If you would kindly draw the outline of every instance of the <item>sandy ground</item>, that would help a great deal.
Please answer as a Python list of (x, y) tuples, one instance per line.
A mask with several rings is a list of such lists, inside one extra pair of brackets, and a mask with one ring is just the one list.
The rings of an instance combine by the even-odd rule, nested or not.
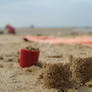
[[(43, 65), (47, 62), (59, 61), (64, 60), (68, 60), (70, 55), (77, 56), (92, 56), (92, 47), (85, 46), (81, 45), (63, 45), (65, 44), (56, 45), (32, 43), (25, 42), (22, 40), (23, 36), (28, 34), (39, 35), (51, 35), (63, 37), (73, 37), (82, 34), (74, 32), (72, 29), (58, 29), (58, 32), (56, 31), (57, 29), (54, 29), (54, 32), (53, 29), (44, 29), (46, 31), (42, 31), (43, 29), (33, 29), (31, 30), (23, 30), (23, 32), (21, 31), (18, 32), (17, 35), (9, 35), (3, 34), (5, 35), (0, 35), (0, 92), (63, 92), (56, 89), (48, 89), (43, 86), (43, 81), (42, 83), (39, 79), (39, 75), (42, 73), (43, 69), (41, 66), (33, 66), (28, 68), (22, 69), (19, 65), (18, 60), (19, 62), (19, 57), (18, 50), (20, 53), (21, 48), (23, 48), (27, 46), (35, 46), (39, 48), (40, 49), (40, 53), (39, 62)], [(78, 90), (74, 91), (70, 90), (69, 92), (92, 92), (92, 90), (91, 88), (87, 88), (83, 87)], [(49, 58), (49, 56), (60, 56), (60, 58)], [(91, 37), (91, 34), (86, 33), (86, 35), (90, 35)], [(65, 30), (64, 32), (62, 31)]]

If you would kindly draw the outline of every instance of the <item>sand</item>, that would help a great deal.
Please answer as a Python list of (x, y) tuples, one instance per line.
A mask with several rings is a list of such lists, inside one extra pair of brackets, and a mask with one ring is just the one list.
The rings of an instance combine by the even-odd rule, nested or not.
[[(63, 44), (55, 45), (35, 43), (31, 42), (33, 43), (24, 42), (22, 39), (24, 35), (30, 34), (37, 35), (41, 35), (45, 34), (44, 30), (47, 30), (46, 35), (50, 35), (64, 37), (72, 37), (72, 38), (79, 35), (85, 35), (85, 34), (77, 33), (70, 29), (65, 29), (68, 31), (64, 32), (66, 31), (63, 32), (63, 29), (58, 29), (59, 31), (58, 35), (56, 32), (57, 29), (49, 29), (38, 29), (38, 33), (37, 30), (37, 29), (28, 30), (23, 29), (23, 32), (25, 33), (20, 33), (22, 32), (20, 29), (17, 35), (11, 35), (3, 34), (5, 35), (0, 35), (0, 92), (62, 92), (61, 90), (53, 88), (50, 88), (44, 87), (44, 83), (43, 79), (41, 75), (42, 74), (44, 70), (43, 66), (48, 62), (59, 61), (71, 61), (71, 56), (78, 57), (92, 57), (92, 46), (88, 47), (89, 46), (79, 45), (67, 45)], [(34, 66), (27, 68), (22, 69), (19, 65), (19, 61), (20, 53), (17, 52), (20, 52), (21, 48), (25, 48), (27, 46), (35, 46), (40, 49), (40, 53), (39, 62), (38, 66)], [(76, 90), (69, 89), (69, 91), (67, 92), (92, 92), (92, 88), (84, 87), (85, 86), (81, 87), (80, 87)], [(86, 33), (86, 36), (87, 35), (91, 36), (91, 34)], [(51, 31), (53, 31), (52, 33)], [(39, 77), (40, 75), (40, 79)], [(50, 30), (50, 33), (49, 32)]]

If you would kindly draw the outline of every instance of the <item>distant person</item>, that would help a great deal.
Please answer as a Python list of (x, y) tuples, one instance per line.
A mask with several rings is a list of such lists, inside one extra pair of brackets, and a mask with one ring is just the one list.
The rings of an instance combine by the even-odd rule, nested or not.
[(32, 28), (32, 29), (36, 27), (33, 25), (31, 25), (30, 28)]
[(6, 24), (6, 30), (7, 30), (9, 34), (16, 34), (15, 29), (14, 27), (8, 24), (7, 26)]

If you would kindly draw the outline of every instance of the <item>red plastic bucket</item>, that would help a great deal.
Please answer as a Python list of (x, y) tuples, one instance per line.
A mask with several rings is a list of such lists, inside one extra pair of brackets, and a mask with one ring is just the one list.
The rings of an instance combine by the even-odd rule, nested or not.
[(33, 65), (37, 65), (38, 64), (39, 54), (39, 50), (33, 50), (21, 49), (21, 53), (20, 62), (20, 66), (24, 68), (25, 67), (29, 67)]

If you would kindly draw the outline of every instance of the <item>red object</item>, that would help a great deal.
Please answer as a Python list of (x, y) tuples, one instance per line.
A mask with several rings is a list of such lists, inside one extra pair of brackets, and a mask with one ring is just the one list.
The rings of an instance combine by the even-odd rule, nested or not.
[(20, 62), (20, 66), (24, 68), (25, 67), (29, 67), (33, 65), (37, 65), (38, 64), (39, 54), (39, 50), (33, 50), (21, 49), (21, 53)]

